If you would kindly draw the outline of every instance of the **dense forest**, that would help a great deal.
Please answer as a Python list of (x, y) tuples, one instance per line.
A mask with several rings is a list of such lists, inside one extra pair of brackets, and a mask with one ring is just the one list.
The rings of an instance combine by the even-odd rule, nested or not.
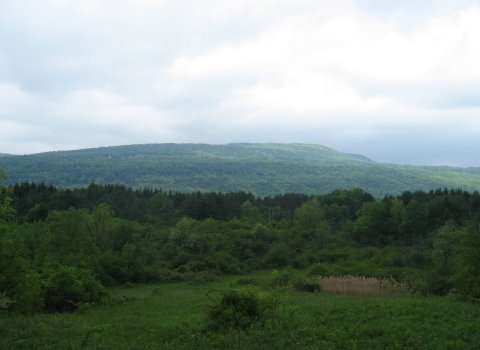
[[(84, 303), (97, 303), (109, 297), (105, 287), (139, 283), (162, 283), (184, 281), (208, 282), (219, 276), (240, 274), (261, 269), (279, 269), (287, 267), (302, 269), (315, 267), (322, 276), (357, 276), (387, 278), (407, 283), (411, 291), (423, 295), (453, 295), (462, 300), (480, 300), (480, 193), (455, 189), (439, 189), (428, 191), (408, 191), (378, 200), (362, 189), (338, 190), (318, 195), (294, 193), (260, 197), (248, 192), (175, 192), (156, 189), (135, 189), (121, 185), (105, 185), (91, 184), (86, 188), (60, 189), (50, 185), (24, 182), (0, 187), (0, 278), (1, 306), (9, 311), (30, 314), (43, 311), (63, 311), (74, 310)], [(7, 177), (2, 170), (2, 180)]]
[(398, 195), (405, 191), (429, 190), (433, 188), (460, 188), (470, 191), (480, 190), (480, 168), (467, 168), (408, 166), (376, 163), (361, 155), (345, 154), (323, 146), (296, 144), (236, 144), (220, 145), (188, 144), (150, 144), (99, 148), (74, 151), (52, 152), (21, 156), (0, 157), (0, 167), (6, 170), (9, 175), (8, 184), (28, 182), (41, 183), (62, 188), (74, 188), (87, 187), (90, 183), (105, 184), (122, 184), (135, 189), (152, 188), (162, 188), (177, 192), (233, 192), (246, 191), (258, 196), (270, 196), (283, 193), (304, 193), (309, 195), (326, 194), (339, 188), (348, 189), (360, 188), (375, 196)]

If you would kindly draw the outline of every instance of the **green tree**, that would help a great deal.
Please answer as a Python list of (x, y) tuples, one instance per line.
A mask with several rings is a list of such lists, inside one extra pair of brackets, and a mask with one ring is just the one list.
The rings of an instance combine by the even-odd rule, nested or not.
[(387, 230), (385, 226), (387, 213), (384, 203), (374, 202), (364, 202), (360, 210), (357, 212), (358, 218), (354, 223), (353, 228), (354, 239), (358, 242), (364, 244), (370, 244), (382, 246), (388, 243)]
[(403, 202), (399, 199), (396, 198), (392, 200), (390, 211), (390, 214), (394, 228), (395, 234), (395, 239), (398, 239), (400, 236), (400, 227), (402, 223), (405, 213), (405, 207)]
[(196, 220), (186, 217), (184, 217), (177, 222), (176, 227), (171, 229), (170, 240), (177, 244), (181, 246), (185, 252), (189, 251), (194, 243), (191, 228), (195, 221)]
[(111, 207), (105, 203), (101, 203), (98, 207), (94, 208), (87, 222), (87, 229), (92, 239), (94, 244), (99, 248), (101, 252), (104, 252), (108, 249), (113, 249), (115, 231), (113, 217), (114, 213)]
[(148, 206), (148, 217), (150, 221), (157, 223), (169, 224), (174, 219), (175, 215), (175, 208), (172, 200), (168, 198), (166, 194), (162, 192), (159, 192), (149, 199)]
[(451, 271), (451, 267), (452, 261), (458, 249), (460, 238), (463, 234), (463, 230), (456, 227), (455, 223), (453, 221), (449, 221), (439, 229), (433, 241), (432, 259), (442, 275), (447, 276)]
[(249, 200), (246, 200), (241, 206), (242, 220), (246, 221), (250, 223), (259, 223), (263, 221), (262, 216), (258, 207), (254, 206)]
[(477, 213), (473, 219), (469, 221), (464, 234), (461, 240), (462, 256), (461, 270), (455, 277), (456, 285), (462, 298), (471, 300), (480, 301), (480, 213)]
[(89, 215), (87, 209), (76, 209), (72, 207), (65, 211), (51, 211), (47, 219), (48, 235), (47, 248), (50, 252), (61, 255), (66, 255), (71, 253), (75, 254), (81, 252), (86, 253), (92, 248), (91, 239), (87, 232), (87, 224), (89, 219)]
[[(12, 269), (16, 270), (19, 266), (16, 263), (16, 257), (12, 255), (12, 249), (10, 249), (13, 244), (12, 240), (7, 237), (8, 226), (7, 225), (9, 221), (13, 220), (15, 212), (10, 205), (11, 200), (8, 196), (9, 192), (8, 188), (2, 184), (0, 184), (0, 292), (1, 308), (7, 308), (12, 302), (7, 295), (5, 289), (9, 288), (8, 294), (11, 294), (11, 290), (13, 286), (13, 281), (12, 280), (14, 276), (18, 271), (14, 271), (14, 275), (12, 275)], [(3, 169), (0, 168), (0, 180), (6, 180), (7, 176)]]
[(426, 214), (424, 208), (417, 199), (412, 199), (409, 203), (405, 208), (402, 223), (400, 227), (400, 230), (407, 244), (412, 244), (416, 249), (419, 253), (421, 249), (421, 243), (426, 234), (427, 228)]
[(472, 270), (480, 274), (480, 212), (475, 218), (471, 220), (467, 226), (466, 234), (465, 234), (463, 242), (464, 248), (464, 260), (466, 264), (472, 268)]
[(318, 201), (314, 199), (308, 202), (304, 203), (301, 207), (297, 209), (296, 214), (296, 225), (304, 229), (310, 229), (318, 227), (325, 216), (325, 214)]
[[(13, 220), (15, 216), (15, 210), (11, 206), (11, 199), (10, 197), (11, 189), (1, 184), (0, 185), (0, 229), (5, 223)], [(4, 170), (0, 168), (0, 181), (6, 180), (8, 177)]]
[[(43, 300), (41, 294), (41, 286), (38, 274), (31, 270), (26, 247), (24, 243), (24, 239), (18, 231), (18, 226), (12, 221), (15, 221), (15, 210), (10, 206), (11, 201), (9, 197), (10, 189), (0, 184), (0, 308), (5, 308), (27, 314), (38, 311), (43, 307)], [(4, 171), (0, 168), (0, 180), (5, 180), (7, 177)]]

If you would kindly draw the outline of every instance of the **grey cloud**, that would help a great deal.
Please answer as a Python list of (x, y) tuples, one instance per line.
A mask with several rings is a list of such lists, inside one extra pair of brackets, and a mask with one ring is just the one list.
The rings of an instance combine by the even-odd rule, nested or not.
[[(55, 7), (44, 2), (32, 1), (4, 1), (0, 3), (0, 83), (9, 83), (24, 93), (26, 99), (3, 113), (0, 105), (0, 122), (18, 122), (8, 134), (0, 132), (0, 152), (21, 153), (151, 142), (194, 142), (217, 143), (240, 142), (297, 142), (322, 144), (346, 152), (361, 153), (377, 161), (416, 164), (480, 165), (480, 161), (475, 151), (480, 145), (474, 134), (444, 123), (429, 127), (406, 123), (400, 127), (389, 125), (388, 118), (399, 118), (395, 113), (385, 116), (385, 122), (374, 125), (365, 122), (365, 132), (358, 132), (361, 123), (332, 123), (345, 115), (326, 115), (324, 123), (315, 122), (315, 115), (303, 116), (279, 112), (277, 116), (258, 107), (220, 108), (236, 89), (253, 87), (260, 82), (276, 83), (283, 72), (255, 70), (251, 73), (235, 69), (201, 77), (174, 77), (170, 71), (178, 58), (195, 58), (225, 48), (256, 40), (284, 19), (317, 11), (320, 19), (324, 14), (318, 1), (280, 1), (275, 8), (268, 5), (254, 11), (247, 6), (239, 11), (227, 9), (219, 14), (211, 14), (209, 6), (199, 7), (188, 1), (167, 2), (165, 6), (130, 11), (115, 1), (104, 2), (109, 11), (101, 10), (98, 14), (77, 12), (71, 7)], [(394, 84), (367, 81), (349, 76), (349, 71), (328, 72), (348, 82), (361, 97), (379, 96), (399, 99), (410, 105), (432, 110), (480, 107), (478, 80), (465, 87), (461, 81), (448, 84)], [(416, 1), (394, 2), (363, 0), (356, 2), (366, 15), (405, 15), (404, 19), (416, 12), (415, 23), (428, 19), (429, 14), (462, 8), (479, 1), (460, 1), (451, 6), (445, 1)], [(103, 93), (110, 102), (83, 96), (92, 91)], [(134, 112), (117, 120), (111, 115), (130, 109)], [(259, 115), (259, 120), (245, 121), (247, 115)]]

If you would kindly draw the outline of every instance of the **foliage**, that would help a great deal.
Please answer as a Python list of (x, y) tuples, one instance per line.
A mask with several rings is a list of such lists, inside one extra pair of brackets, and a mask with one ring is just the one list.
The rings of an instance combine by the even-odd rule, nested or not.
[(460, 298), (473, 301), (480, 301), (480, 214), (478, 212), (468, 223), (465, 233), (462, 238), (462, 242), (463, 253), (462, 257), (463, 261), (462, 269), (455, 277), (455, 285), (458, 289)]
[(0, 309), (8, 309), (9, 305), (13, 304), (15, 302), (13, 301), (7, 297), (5, 292), (2, 293), (0, 293)]
[[(0, 164), (10, 175), (9, 183), (26, 182), (44, 183), (64, 188), (85, 187), (92, 183), (105, 184), (119, 183), (137, 188), (163, 188), (178, 192), (211, 191), (231, 192), (247, 189), (260, 196), (291, 192), (311, 194), (324, 194), (339, 188), (352, 189), (357, 187), (378, 196), (401, 193), (406, 190), (411, 190), (450, 187), (456, 188), (461, 187), (471, 191), (479, 189), (479, 168), (426, 167), (380, 164), (346, 155), (319, 145), (248, 144), (210, 145), (178, 144), (152, 144), (113, 147), (61, 152), (53, 152), (22, 156), (0, 157)], [(41, 216), (41, 208), (37, 208), (37, 215)], [(188, 216), (198, 220), (193, 214)], [(170, 211), (167, 204), (165, 212)]]
[(251, 285), (255, 286), (259, 284), (259, 283), (256, 279), (249, 277), (244, 277), (237, 279), (234, 284), (234, 285), (239, 286), (244, 286)]
[(329, 276), (330, 275), (330, 271), (326, 268), (324, 264), (318, 263), (314, 263), (316, 264), (311, 265), (309, 269), (308, 276), (313, 277), (325, 276)]
[(294, 279), (292, 283), (293, 286), (296, 291), (315, 293), (316, 292), (320, 292), (322, 288), (321, 287), (320, 283), (316, 280), (312, 278), (306, 278), (299, 276), (295, 278)]
[(57, 270), (50, 273), (45, 285), (45, 306), (47, 310), (61, 312), (75, 310), (80, 305), (86, 303), (98, 303), (104, 301), (109, 295), (106, 289), (99, 282), (94, 279), (89, 271), (67, 266), (59, 266)]
[[(223, 331), (237, 329), (247, 329), (257, 325), (263, 327), (268, 323), (274, 323), (281, 300), (276, 292), (265, 292), (255, 286), (248, 285), (231, 288), (220, 292), (219, 300), (211, 299), (212, 303), (208, 308), (207, 312), (208, 322), (208, 329), (215, 331)], [(213, 292), (209, 292), (206, 296), (211, 296)]]
[(294, 277), (293, 271), (290, 269), (285, 269), (281, 271), (277, 271), (276, 269), (272, 270), (271, 275), (270, 286), (273, 288), (287, 288), (291, 286), (293, 277)]
[[(313, 196), (295, 193), (286, 193), (260, 198), (244, 191), (226, 193), (202, 192), (183, 193), (157, 190), (128, 188), (122, 185), (91, 185), (81, 189), (59, 189), (41, 184), (24, 183), (14, 185), (10, 194), (13, 200), (4, 205), (12, 215), (1, 222), (0, 251), (0, 292), (15, 303), (9, 305), (8, 312), (29, 314), (60, 309), (72, 309), (88, 302), (81, 310), (85, 311), (96, 302), (83, 300), (81, 288), (76, 287), (65, 296), (57, 296), (64, 304), (55, 301), (58, 290), (53, 294), (54, 279), (83, 281), (77, 271), (87, 271), (92, 280), (104, 286), (130, 285), (134, 289), (138, 284), (184, 282), (197, 287), (216, 282), (219, 278), (264, 269), (276, 269), (268, 280), (258, 282), (279, 289), (315, 291), (318, 287), (311, 277), (346, 276), (393, 280), (410, 285), (417, 295), (454, 295), (467, 300), (478, 300), (479, 270), (477, 259), (478, 221), (474, 215), (480, 208), (480, 194), (459, 189), (404, 192), (396, 197), (390, 196), (375, 200), (372, 195), (358, 188)], [(290, 267), (301, 269), (310, 268), (307, 279), (303, 273), (296, 272)], [(55, 275), (60, 267), (67, 269), (61, 278)]]
[[(327, 292), (317, 293), (293, 293), (276, 311), (275, 322), (267, 322), (262, 326), (256, 323), (244, 330), (238, 329), (211, 331), (206, 326), (205, 311), (197, 306), (211, 302), (205, 295), (209, 289), (228, 290), (228, 285), (239, 277), (226, 277), (223, 281), (207, 286), (194, 286), (183, 283), (163, 285), (161, 296), (151, 297), (152, 285), (138, 285), (132, 288), (116, 287), (110, 290), (112, 297), (111, 302), (72, 313), (52, 314), (38, 314), (34, 316), (12, 315), (0, 319), (0, 349), (113, 349), (118, 350), (139, 349), (353, 349), (477, 349), (480, 341), (479, 310), (475, 305), (455, 301), (450, 298), (416, 298), (401, 296), (389, 296), (379, 297), (335, 295)], [(269, 272), (256, 272), (242, 277), (263, 281), (269, 278)]]

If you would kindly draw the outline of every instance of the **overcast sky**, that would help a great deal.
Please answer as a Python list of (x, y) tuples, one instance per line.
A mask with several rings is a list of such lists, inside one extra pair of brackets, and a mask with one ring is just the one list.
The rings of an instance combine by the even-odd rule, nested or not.
[(343, 152), (360, 153), (378, 162), (433, 165), (480, 166), (480, 0), (408, 0), (396, 1), (374, 0), (188, 0), (0, 0), (0, 153), (27, 154), (48, 151), (143, 143), (194, 143), (269, 142), (321, 144)]

